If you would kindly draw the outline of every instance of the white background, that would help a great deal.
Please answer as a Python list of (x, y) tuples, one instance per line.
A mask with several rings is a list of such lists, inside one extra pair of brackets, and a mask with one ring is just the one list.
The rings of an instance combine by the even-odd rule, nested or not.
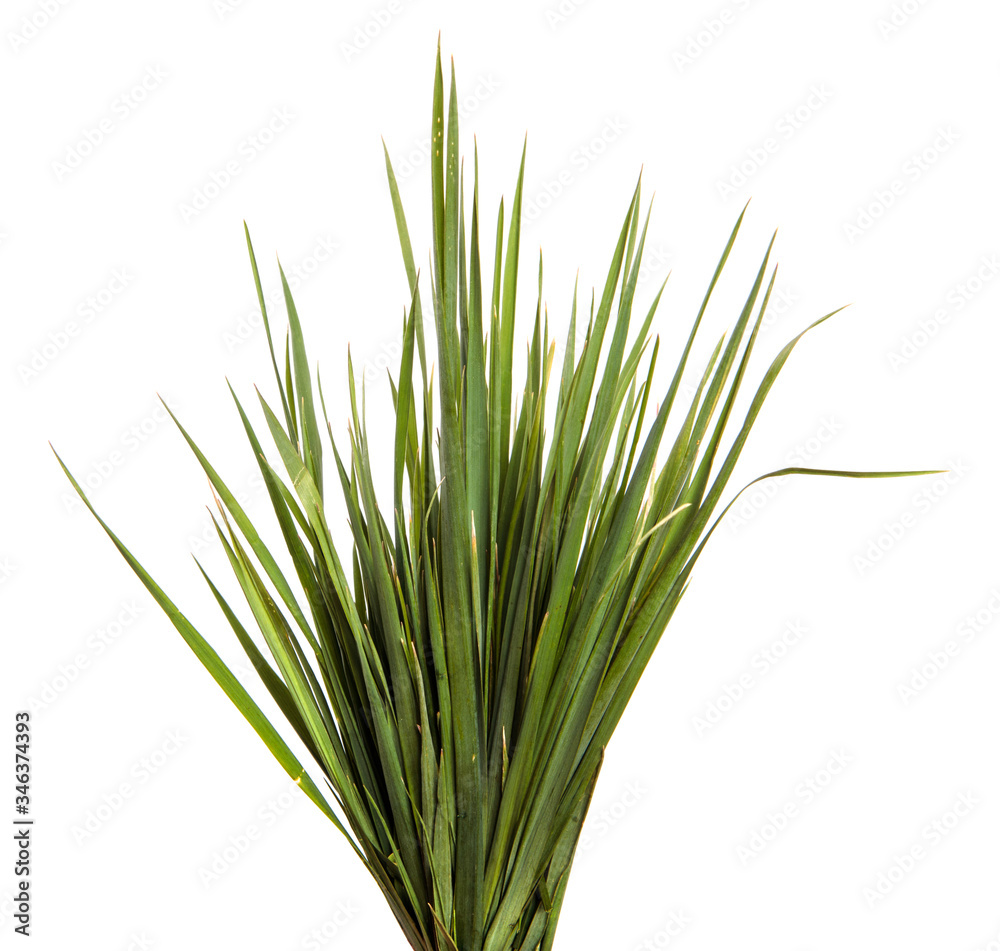
[[(273, 253), (304, 275), (295, 292), (311, 355), (320, 362), (334, 433), (345, 432), (347, 344), (369, 383), (369, 429), (375, 434), (389, 407), (382, 369), (394, 356), (406, 287), (385, 179), (380, 135), (396, 163), (419, 264), (429, 248), (427, 136), (436, 35), (455, 59), (464, 103), (463, 153), (479, 140), (484, 243), (491, 245), (500, 194), (509, 208), (524, 133), (528, 136), (518, 347), (528, 340), (539, 245), (545, 249), (545, 295), (554, 332), (564, 333), (576, 267), (584, 290), (602, 280), (640, 166), (644, 199), (656, 191), (640, 305), (673, 269), (653, 330), (661, 335), (661, 388), (740, 207), (754, 196), (695, 361), (734, 320), (774, 227), (782, 297), (758, 343), (749, 388), (787, 338), (840, 304), (854, 304), (802, 341), (770, 396), (731, 489), (803, 452), (814, 467), (952, 469), (951, 478), (869, 482), (797, 478), (752, 495), (716, 533), (610, 747), (563, 912), (558, 948), (757, 948), (781, 951), (998, 948), (1000, 812), (997, 556), (998, 260), (998, 8), (985, 0), (807, 3), (782, 0), (465, 4), (415, 0), (346, 3), (188, 0), (156, 7), (124, 2), (8, 1), (0, 13), (3, 150), (0, 183), (0, 285), (3, 297), (3, 717), (33, 708), (34, 946), (43, 949), (404, 948), (382, 898), (331, 825), (298, 794), (80, 506), (68, 507), (68, 487), (45, 441), (94, 486), (94, 503), (230, 663), (241, 654), (187, 553), (227, 579), (217, 545), (205, 542), (207, 484), (176, 431), (153, 415), (162, 392), (258, 518), (266, 509), (224, 377), (250, 405), (255, 384), (274, 392), (241, 227), (248, 220), (269, 294), (277, 287)], [(0, 874), (3, 944), (11, 943), (12, 844), (5, 845)], [(907, 698), (898, 689), (951, 640), (947, 666)], [(865, 894), (915, 845), (922, 858), (877, 899)], [(976, 806), (935, 844), (932, 831), (963, 793)], [(773, 663), (764, 654), (792, 622), (807, 631)], [(796, 814), (776, 836), (767, 818), (790, 805)], [(82, 314), (103, 289), (106, 306), (84, 325)], [(734, 703), (725, 694), (745, 674), (753, 682)], [(13, 815), (13, 780), (8, 774), (1, 813)], [(822, 771), (834, 753), (848, 762), (835, 777)]]

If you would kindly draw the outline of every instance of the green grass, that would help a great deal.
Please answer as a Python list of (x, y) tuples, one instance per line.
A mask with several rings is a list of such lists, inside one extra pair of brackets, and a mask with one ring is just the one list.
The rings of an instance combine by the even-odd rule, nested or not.
[[(574, 298), (564, 358), (558, 376), (541, 294), (542, 270), (523, 383), (515, 399), (513, 373), (524, 157), (507, 223), (501, 200), (492, 257), (481, 259), (477, 161), (469, 190), (460, 164), (454, 67), (447, 113), (439, 48), (434, 82), (431, 169), (433, 232), (430, 273), (418, 274), (392, 168), (386, 153), (389, 188), (411, 297), (404, 326), (401, 364), (391, 386), (396, 430), (373, 437), (394, 446), (392, 507), (376, 501), (368, 433), (348, 354), (351, 415), (348, 453), (337, 452), (320, 388), (314, 389), (300, 321), (282, 273), (289, 332), (279, 364), (249, 233), (247, 243), (276, 380), (275, 398), (258, 397), (272, 446), (266, 456), (245, 407), (232, 395), (287, 549), (273, 552), (186, 430), (174, 419), (214, 487), (219, 509), (216, 529), (257, 631), (252, 635), (213, 580), (205, 579), (244, 651), (322, 780), (318, 784), (219, 656), (96, 513), (67, 469), (76, 490), (193, 651), (294, 780), (346, 837), (380, 887), (412, 948), (442, 951), (528, 951), (551, 948), (577, 843), (609, 739), (689, 581), (694, 564), (723, 515), (715, 516), (751, 427), (801, 333), (781, 349), (759, 383), (744, 420), (732, 415), (774, 282), (770, 245), (731, 332), (720, 339), (689, 404), (681, 403), (680, 386), (697, 331), (741, 226), (737, 220), (665, 391), (652, 388), (660, 344), (648, 338), (663, 286), (644, 315), (632, 314), (647, 225), (637, 185), (616, 237), (604, 289), (584, 310)], [(328, 503), (328, 482), (339, 487), (353, 534), (353, 551), (337, 552), (328, 525), (344, 511)], [(874, 478), (925, 473), (836, 471), (788, 467), (770, 473)], [(437, 366), (428, 365), (421, 288), (432, 300)]]

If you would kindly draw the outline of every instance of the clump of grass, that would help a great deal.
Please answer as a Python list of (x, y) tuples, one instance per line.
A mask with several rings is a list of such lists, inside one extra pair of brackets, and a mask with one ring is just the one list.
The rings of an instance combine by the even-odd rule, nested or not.
[[(394, 446), (392, 507), (381, 508), (376, 498), (366, 426), (348, 354), (351, 417), (346, 458), (336, 448), (320, 388), (314, 391), (299, 316), (282, 272), (288, 327), (283, 363), (278, 361), (249, 233), (247, 243), (277, 385), (277, 401), (258, 400), (276, 453), (268, 457), (240, 399), (233, 397), (288, 552), (272, 553), (233, 494), (178, 420), (174, 419), (218, 494), (215, 527), (264, 646), (263, 650), (211, 578), (205, 581), (267, 690), (322, 776), (325, 794), (219, 656), (93, 509), (67, 470), (74, 487), (193, 651), (294, 780), (346, 837), (381, 889), (412, 948), (422, 951), (546, 951), (551, 948), (575, 850), (608, 742), (720, 516), (714, 516), (754, 421), (801, 333), (779, 352), (764, 375), (742, 422), (730, 418), (774, 284), (770, 245), (731, 333), (720, 339), (688, 405), (677, 399), (693, 341), (743, 220), (737, 220), (664, 394), (652, 393), (659, 346), (648, 338), (663, 286), (632, 334), (633, 305), (648, 223), (637, 185), (616, 240), (602, 294), (579, 314), (575, 292), (564, 358), (558, 377), (541, 294), (541, 270), (523, 388), (515, 402), (512, 376), (524, 157), (521, 162), (506, 239), (501, 201), (492, 261), (481, 259), (478, 169), (474, 164), (470, 203), (460, 162), (454, 66), (447, 115), (439, 48), (433, 92), (431, 173), (433, 236), (429, 276), (419, 278), (395, 179), (386, 153), (389, 186), (411, 298), (404, 322), (401, 363), (392, 387), (395, 432), (373, 434)], [(324, 474), (340, 485), (353, 537), (353, 551), (338, 554), (331, 537)], [(421, 286), (429, 287), (438, 361), (436, 387), (425, 347)], [(922, 474), (913, 472), (855, 472), (788, 467), (763, 475), (809, 474), (861, 478)], [(669, 422), (677, 432), (658, 470), (654, 467)], [(546, 431), (546, 409), (555, 402), (553, 432)], [(484, 285), (484, 264), (492, 266), (492, 287)], [(587, 326), (577, 353), (577, 327)]]

